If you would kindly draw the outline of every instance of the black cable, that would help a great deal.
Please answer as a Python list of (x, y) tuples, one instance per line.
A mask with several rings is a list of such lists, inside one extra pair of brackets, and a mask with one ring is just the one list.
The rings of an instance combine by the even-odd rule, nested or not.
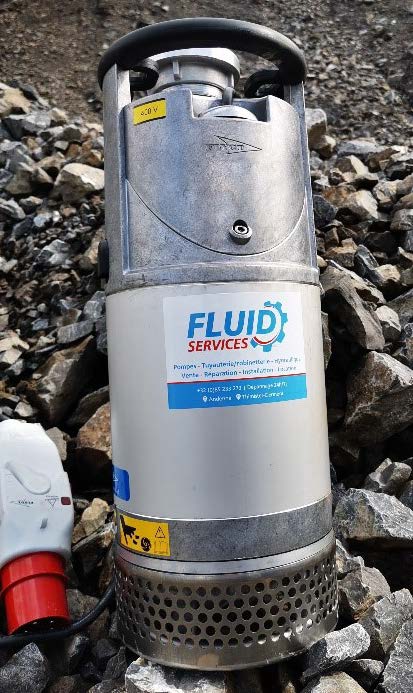
[(32, 642), (45, 642), (64, 639), (73, 635), (84, 629), (94, 622), (110, 603), (114, 595), (115, 589), (115, 581), (113, 579), (97, 604), (91, 611), (77, 621), (75, 621), (65, 628), (59, 630), (27, 634), (21, 634), (5, 636), (0, 636), (0, 649), (8, 647), (22, 647)]

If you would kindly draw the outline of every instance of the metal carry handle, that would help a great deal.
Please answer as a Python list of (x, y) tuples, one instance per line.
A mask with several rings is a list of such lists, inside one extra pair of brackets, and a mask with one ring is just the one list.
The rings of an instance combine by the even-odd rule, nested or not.
[(257, 24), (239, 20), (219, 18), (189, 18), (167, 21), (135, 30), (117, 40), (103, 55), (98, 66), (98, 80), (101, 87), (106, 73), (115, 63), (123, 70), (131, 70), (141, 62), (159, 53), (188, 48), (225, 48), (247, 52), (274, 62), (278, 65), (280, 81), (284, 84), (297, 84), (305, 80), (306, 72), (306, 64), (304, 54), (292, 40), (273, 30)]

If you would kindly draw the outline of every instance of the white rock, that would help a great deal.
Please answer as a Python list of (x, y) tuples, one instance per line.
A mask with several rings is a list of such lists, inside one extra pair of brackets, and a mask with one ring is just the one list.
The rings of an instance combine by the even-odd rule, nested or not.
[(78, 163), (70, 163), (63, 167), (58, 176), (55, 182), (54, 191), (54, 195), (58, 197), (62, 197), (65, 202), (76, 202), (90, 193), (103, 191), (104, 185), (104, 170)]
[(230, 693), (225, 681), (225, 675), (221, 673), (196, 672), (172, 669), (148, 662), (140, 658), (134, 662), (128, 667), (125, 677), (126, 693)]

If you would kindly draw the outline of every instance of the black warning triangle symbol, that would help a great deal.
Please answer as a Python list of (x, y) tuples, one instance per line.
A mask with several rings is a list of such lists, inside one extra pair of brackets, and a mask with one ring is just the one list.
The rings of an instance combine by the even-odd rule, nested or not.
[(47, 501), (50, 505), (53, 508), (57, 500), (57, 498), (48, 498)]
[(165, 535), (161, 527), (159, 526), (156, 532), (155, 537), (156, 538), (161, 539), (165, 539)]

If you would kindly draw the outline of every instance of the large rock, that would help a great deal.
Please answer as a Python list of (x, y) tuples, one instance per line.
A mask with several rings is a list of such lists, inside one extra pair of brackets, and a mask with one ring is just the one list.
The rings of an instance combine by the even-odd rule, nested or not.
[(377, 307), (376, 314), (380, 321), (385, 339), (387, 341), (395, 341), (400, 336), (401, 330), (400, 320), (397, 313), (387, 305)]
[(330, 283), (335, 281), (335, 278), (338, 278), (338, 273), (349, 278), (350, 278), (352, 285), (357, 292), (361, 299), (367, 302), (378, 306), (384, 304), (385, 300), (383, 294), (370, 281), (362, 279), (359, 275), (352, 271), (339, 265), (333, 261), (329, 261), (329, 266), (330, 265), (322, 275), (324, 281), (328, 280)]
[(369, 191), (365, 190), (358, 190), (355, 192), (350, 194), (340, 208), (340, 216), (351, 222), (365, 221), (370, 222), (377, 220), (379, 217), (377, 205), (377, 201)]
[(108, 503), (104, 500), (100, 498), (94, 498), (89, 506), (84, 510), (80, 519), (73, 531), (72, 542), (75, 543), (85, 537), (90, 535), (104, 525), (110, 510)]
[(55, 182), (54, 193), (57, 197), (62, 197), (65, 202), (75, 202), (92, 193), (102, 191), (104, 187), (104, 174), (103, 170), (84, 164), (76, 163), (70, 163), (62, 168)]
[(363, 360), (360, 367), (350, 374), (348, 381), (348, 402), (345, 421), (345, 425), (348, 435), (359, 442), (363, 447), (383, 441), (395, 433), (402, 430), (413, 423), (413, 371), (389, 355), (370, 352)]
[(322, 139), (326, 135), (327, 129), (327, 117), (325, 111), (319, 108), (307, 108), (305, 112), (309, 148), (312, 150), (317, 150), (317, 147)]
[(321, 281), (324, 291), (323, 308), (345, 326), (346, 329), (361, 347), (371, 350), (379, 350), (384, 347), (385, 342), (380, 322), (370, 305), (362, 301), (354, 287), (350, 277), (343, 273), (332, 268), (321, 276)]
[(309, 683), (300, 693), (366, 693), (365, 689), (360, 686), (351, 676), (343, 672), (337, 672), (326, 676), (322, 676)]
[[(97, 597), (84, 594), (79, 590), (75, 589), (69, 589), (66, 591), (70, 615), (73, 621), (81, 619), (93, 609), (99, 601)], [(109, 618), (109, 613), (106, 608), (101, 615), (91, 624), (87, 627), (87, 632), (93, 642), (101, 638), (107, 637), (108, 624)]]
[(358, 570), (362, 567), (364, 567), (364, 559), (360, 556), (353, 556), (346, 548), (339, 539), (336, 539), (336, 565), (337, 575), (340, 580), (352, 571)]
[(378, 682), (384, 668), (383, 664), (380, 660), (368, 659), (359, 659), (352, 662), (345, 667), (345, 671), (353, 678), (364, 688), (368, 691), (372, 691)]
[(413, 510), (413, 479), (404, 486), (401, 493), (399, 497), (400, 502), (402, 503), (412, 510)]
[(46, 688), (50, 674), (48, 661), (36, 644), (30, 643), (13, 655), (7, 663), (0, 668), (0, 689), (1, 693), (42, 693)]
[(110, 403), (106, 403), (100, 407), (95, 413), (78, 432), (77, 441), (77, 455), (79, 460), (95, 472), (97, 472), (110, 465), (112, 454), (111, 443), (110, 420)]
[(75, 411), (70, 417), (68, 421), (68, 426), (83, 426), (95, 413), (99, 407), (109, 401), (109, 387), (105, 386), (84, 396), (80, 401)]
[(368, 634), (364, 628), (358, 624), (354, 624), (342, 629), (329, 633), (323, 638), (310, 647), (304, 658), (304, 668), (301, 679), (305, 683), (315, 676), (333, 669), (340, 669), (342, 665), (355, 659), (366, 653), (370, 645), (370, 639)]
[(413, 547), (413, 512), (394, 497), (359, 489), (351, 489), (341, 497), (336, 507), (334, 518), (334, 524), (338, 535), (346, 539), (373, 545), (375, 549), (379, 548), (400, 547)]
[(393, 462), (389, 459), (385, 459), (375, 470), (366, 477), (364, 484), (364, 489), (373, 491), (379, 493), (386, 493), (390, 495), (395, 495), (410, 478), (412, 470), (409, 465), (399, 462)]
[(338, 588), (340, 608), (340, 614), (349, 620), (358, 620), (360, 617), (373, 603), (391, 592), (390, 587), (383, 575), (375, 568), (370, 568), (362, 565), (358, 570), (351, 571), (342, 579), (338, 583)]
[(393, 309), (398, 314), (400, 322), (402, 327), (413, 320), (413, 288), (408, 291), (402, 294), (388, 303), (389, 307)]
[(413, 598), (408, 589), (402, 589), (385, 597), (371, 606), (361, 618), (359, 623), (363, 626), (370, 636), (370, 646), (368, 650), (368, 656), (377, 659), (383, 659), (386, 655), (395, 641), (402, 627), (406, 622), (410, 621), (413, 615)]
[(128, 667), (125, 677), (126, 693), (230, 693), (225, 680), (225, 674), (219, 673), (194, 672), (174, 669), (147, 662), (141, 658), (134, 662)]
[(412, 693), (413, 689), (413, 621), (411, 620), (403, 625), (389, 653), (389, 657), (384, 672), (382, 680), (378, 688), (378, 693)]
[(95, 358), (95, 345), (92, 337), (88, 337), (77, 346), (54, 353), (36, 373), (32, 381), (29, 385), (27, 395), (31, 402), (42, 411), (49, 424), (54, 425), (62, 421), (92, 377)]
[(9, 86), (3, 83), (0, 83), (0, 118), (3, 118), (12, 113), (29, 113), (31, 105), (29, 100), (24, 95), (20, 89)]

